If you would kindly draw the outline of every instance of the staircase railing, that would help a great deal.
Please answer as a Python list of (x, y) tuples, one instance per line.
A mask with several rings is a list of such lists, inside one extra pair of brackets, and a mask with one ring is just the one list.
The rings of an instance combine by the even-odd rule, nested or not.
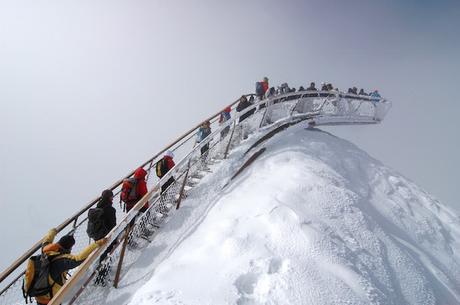
[[(207, 162), (217, 156), (226, 157), (231, 143), (242, 139), (233, 136), (236, 129), (241, 128), (240, 117), (256, 109), (261, 121), (261, 126), (267, 126), (281, 120), (317, 120), (317, 124), (329, 124), (324, 118), (339, 118), (343, 121), (336, 120), (336, 124), (369, 124), (381, 122), (391, 105), (383, 99), (374, 99), (363, 96), (348, 95), (337, 92), (311, 92), (305, 91), (274, 96), (259, 102), (236, 114), (234, 105), (239, 101), (231, 103), (233, 118), (216, 127), (220, 111), (206, 120), (211, 121), (214, 132), (198, 144), (193, 141), (198, 125), (191, 129), (140, 166), (149, 172), (149, 191), (128, 214), (124, 214), (121, 207), (117, 207), (117, 219), (123, 218), (108, 235), (109, 241), (106, 247), (97, 250), (73, 273), (71, 278), (53, 299), (50, 305), (66, 302), (72, 304), (80, 297), (85, 298), (85, 288), (100, 274), (104, 272), (108, 273), (114, 264), (118, 268), (112, 283), (117, 286), (123, 266), (130, 266), (136, 259), (136, 255), (126, 251), (126, 247), (139, 242), (147, 231), (154, 229), (180, 204), (187, 184), (192, 182), (189, 176), (206, 168)], [(27, 259), (38, 252), (41, 246), (40, 240), (30, 250), (25, 253), (0, 275), (0, 289), (0, 304), (20, 304), (23, 299), (20, 287), (24, 266)], [(75, 214), (57, 227), (59, 233), (73, 231), (77, 242), (73, 250), (83, 249), (90, 240), (86, 237), (85, 226), (87, 218), (84, 214), (101, 199), (97, 197)], [(173, 150), (180, 159), (176, 166), (161, 179), (152, 179), (151, 171), (154, 165), (166, 150)], [(125, 177), (117, 181), (110, 187), (115, 194), (119, 194), (123, 180), (132, 176), (132, 172)], [(337, 110), (339, 102), (349, 103), (348, 111), (339, 114)], [(99, 262), (100, 256), (112, 242), (114, 246), (105, 259)], [(175, 181), (158, 195), (160, 188), (173, 176)], [(362, 103), (371, 105), (371, 114), (362, 112)], [(148, 201), (151, 207), (144, 213), (138, 212)], [(232, 125), (232, 129), (226, 136), (222, 136), (223, 130)], [(277, 108), (286, 112), (276, 117)], [(201, 152), (208, 145), (208, 152)]]

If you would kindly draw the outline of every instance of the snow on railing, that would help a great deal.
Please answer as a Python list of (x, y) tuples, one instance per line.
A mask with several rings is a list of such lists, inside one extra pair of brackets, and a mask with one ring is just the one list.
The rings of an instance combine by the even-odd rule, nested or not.
[[(129, 251), (130, 246), (134, 247), (142, 244), (145, 233), (157, 229), (158, 225), (179, 206), (188, 185), (193, 181), (189, 178), (202, 171), (210, 160), (225, 158), (231, 144), (236, 145), (241, 139), (241, 134), (234, 131), (243, 129), (244, 124), (240, 124), (240, 117), (256, 109), (259, 114), (261, 127), (268, 128), (282, 121), (298, 121), (309, 120), (317, 125), (326, 124), (373, 124), (381, 122), (392, 105), (383, 99), (373, 99), (369, 97), (345, 94), (334, 91), (304, 91), (273, 96), (258, 102), (238, 113), (234, 112), (236, 102), (232, 103), (232, 118), (219, 126), (217, 122), (220, 112), (209, 118), (214, 132), (198, 144), (193, 140), (199, 125), (193, 128), (142, 165), (148, 172), (150, 190), (127, 215), (120, 206), (114, 204), (117, 210), (117, 219), (122, 219), (108, 235), (109, 241), (106, 246), (96, 251), (73, 273), (71, 278), (53, 299), (50, 305), (63, 303), (74, 304), (78, 298), (82, 301), (90, 299), (97, 304), (97, 297), (90, 288), (95, 286), (90, 284), (97, 280), (99, 275), (108, 276), (113, 285), (117, 287), (122, 269), (126, 271), (139, 256), (139, 251)], [(21, 286), (26, 261), (31, 256), (38, 253), (41, 244), (40, 240), (0, 276), (0, 304), (21, 304), (23, 300)], [(82, 250), (90, 241), (86, 234), (87, 217), (82, 215), (99, 201), (98, 197), (58, 227), (59, 232), (73, 232), (76, 240), (74, 251)], [(181, 160), (161, 179), (152, 179), (151, 170), (167, 149), (174, 150), (176, 155)], [(102, 262), (98, 262), (101, 255), (112, 242), (116, 245)], [(122, 178), (110, 187), (116, 195), (121, 192)], [(163, 192), (159, 194), (161, 187), (173, 176), (175, 181)], [(146, 202), (150, 203), (149, 209), (144, 213), (139, 212)], [(222, 131), (229, 127), (233, 129), (223, 137)], [(209, 146), (207, 153), (201, 153), (202, 147)], [(111, 271), (112, 267), (117, 267), (114, 276)], [(133, 176), (132, 172), (123, 179)]]

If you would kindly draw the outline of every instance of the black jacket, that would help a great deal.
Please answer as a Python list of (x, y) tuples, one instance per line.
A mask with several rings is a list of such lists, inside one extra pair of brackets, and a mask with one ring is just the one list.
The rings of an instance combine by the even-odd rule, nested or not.
[[(248, 107), (252, 106), (253, 104), (246, 99), (241, 101), (240, 101), (236, 108), (237, 112), (241, 112), (242, 111)], [(239, 118), (239, 122), (241, 122), (253, 114), (254, 114), (255, 110), (256, 109), (253, 109), (244, 114)]]
[(104, 220), (104, 224), (106, 228), (107, 233), (111, 231), (116, 225), (116, 211), (114, 207), (112, 206), (112, 202), (101, 199), (97, 204), (97, 208), (102, 208), (103, 210), (103, 214), (102, 219)]

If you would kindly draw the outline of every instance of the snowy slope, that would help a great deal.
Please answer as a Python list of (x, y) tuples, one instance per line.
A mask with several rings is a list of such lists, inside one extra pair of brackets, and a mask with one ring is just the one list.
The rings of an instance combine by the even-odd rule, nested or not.
[(267, 149), (253, 164), (227, 186), (223, 187), (244, 161), (243, 154), (257, 137), (250, 138), (231, 155), (229, 160), (222, 163), (192, 191), (182, 207), (164, 227), (162, 233), (142, 252), (122, 279), (120, 288), (102, 297), (107, 304), (185, 304), (189, 305), (246, 304), (460, 304), (460, 259), (459, 255), (460, 227), (459, 218), (414, 184), (396, 172), (386, 167), (352, 144), (320, 130), (309, 130), (301, 126), (294, 126), (272, 138), (251, 151), (250, 155), (262, 147)]

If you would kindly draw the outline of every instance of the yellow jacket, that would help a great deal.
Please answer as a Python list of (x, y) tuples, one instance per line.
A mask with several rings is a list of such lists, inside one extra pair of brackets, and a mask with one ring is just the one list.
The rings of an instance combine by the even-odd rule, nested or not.
[(88, 246), (79, 253), (75, 255), (67, 253), (58, 243), (53, 243), (55, 237), (57, 233), (56, 229), (51, 229), (43, 239), (42, 242), (43, 248), (43, 252), (51, 258), (49, 280), (50, 285), (52, 285), (52, 295), (39, 296), (35, 298), (38, 303), (44, 304), (48, 304), (51, 299), (62, 287), (66, 281), (67, 271), (79, 266), (98, 246), (95, 242)]

